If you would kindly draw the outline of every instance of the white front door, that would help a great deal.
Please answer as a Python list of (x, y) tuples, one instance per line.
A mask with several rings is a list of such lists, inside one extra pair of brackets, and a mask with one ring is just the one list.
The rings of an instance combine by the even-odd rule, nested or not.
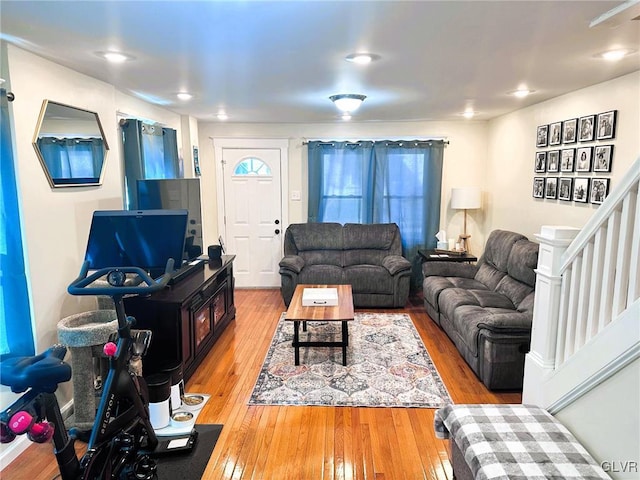
[(251, 148), (221, 147), (221, 165), (223, 184), (223, 230), (221, 230), (227, 253), (236, 255), (234, 266), (235, 285), (239, 287), (280, 287), (279, 263), (283, 254), (282, 244), (283, 230), (282, 193), (282, 148)]

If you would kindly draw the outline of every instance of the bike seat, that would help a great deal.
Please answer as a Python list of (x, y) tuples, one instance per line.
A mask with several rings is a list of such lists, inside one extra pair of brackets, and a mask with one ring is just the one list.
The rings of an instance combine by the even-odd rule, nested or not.
[(57, 389), (58, 385), (71, 379), (71, 367), (63, 361), (66, 351), (66, 347), (59, 345), (51, 347), (41, 354), (34, 356), (15, 357), (4, 360), (0, 363), (0, 383), (11, 388), (14, 393), (21, 393), (31, 387), (37, 391), (52, 393)]

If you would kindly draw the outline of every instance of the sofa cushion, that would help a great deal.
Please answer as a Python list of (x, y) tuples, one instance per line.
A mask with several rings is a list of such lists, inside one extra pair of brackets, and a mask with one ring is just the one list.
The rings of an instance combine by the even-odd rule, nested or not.
[(520, 240), (526, 240), (526, 237), (520, 234), (508, 231), (498, 230), (494, 230), (488, 238), (483, 256), (483, 261), (493, 266), (498, 270), (506, 273), (508, 268), (508, 261), (513, 245)]
[(478, 353), (478, 336), (483, 329), (494, 333), (508, 334), (521, 333), (526, 334), (530, 332), (532, 319), (531, 314), (517, 311), (517, 310), (494, 307), (483, 307), (472, 305), (465, 305), (457, 308), (453, 320), (454, 326), (459, 336), (473, 355), (477, 357)]
[(450, 288), (441, 292), (438, 299), (439, 310), (450, 319), (455, 319), (458, 313), (458, 308), (465, 306), (476, 306), (482, 309), (487, 308), (498, 308), (508, 310), (516, 310), (512, 302), (505, 296), (497, 292), (485, 289), (473, 290), (468, 290), (460, 288)]
[(290, 237), (296, 250), (295, 252), (289, 252), (285, 245), (285, 254), (296, 254), (302, 251), (319, 250), (343, 250), (343, 243), (342, 226), (338, 223), (305, 223), (303, 224), (292, 224), (287, 228), (287, 233)]
[(474, 279), (470, 279), (458, 277), (442, 277), (435, 276), (431, 277), (427, 277), (423, 282), (423, 290), (424, 300), (428, 301), (433, 306), (438, 310), (438, 297), (443, 290), (457, 287), (463, 289), (487, 289), (484, 285)]
[(482, 263), (479, 267), (476, 274), (474, 278), (479, 282), (486, 286), (489, 289), (494, 290), (502, 279), (506, 276), (505, 272), (501, 271), (491, 264), (489, 263)]
[(298, 255), (303, 259), (306, 266), (315, 265), (332, 265), (338, 267), (342, 267), (343, 263), (343, 252), (339, 250), (308, 250), (304, 251), (300, 251)]
[(386, 268), (380, 266), (368, 265), (352, 265), (344, 268), (344, 277), (345, 283), (352, 285), (353, 293), (365, 293), (394, 294), (394, 286), (395, 278), (391, 276)]
[(399, 230), (396, 224), (352, 224), (348, 223), (343, 226), (344, 247), (346, 250), (353, 249), (373, 249), (389, 251), (392, 247), (393, 241)]
[(526, 297), (533, 291), (533, 288), (526, 284), (518, 281), (509, 276), (505, 276), (496, 287), (495, 291), (505, 296), (517, 307), (522, 301)]
[(306, 265), (300, 273), (298, 279), (298, 284), (341, 284), (345, 283), (344, 280), (343, 271), (342, 267), (331, 265), (321, 264), (319, 265)]
[[(394, 254), (401, 255), (401, 245), (399, 239), (399, 230), (396, 224), (346, 224), (343, 229), (344, 247), (344, 266), (368, 264), (366, 265), (382, 265), (383, 259), (390, 254)], [(399, 241), (394, 241), (397, 235)]]
[(514, 244), (510, 254), (507, 266), (507, 272), (509, 276), (531, 287), (535, 286), (535, 269), (537, 265), (539, 246), (538, 244), (527, 240), (520, 240)]

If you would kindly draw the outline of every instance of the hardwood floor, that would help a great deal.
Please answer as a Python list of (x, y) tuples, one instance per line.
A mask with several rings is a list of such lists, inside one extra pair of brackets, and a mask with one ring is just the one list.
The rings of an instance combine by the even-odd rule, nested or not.
[[(247, 406), (248, 400), (272, 338), (278, 318), (285, 308), (278, 290), (236, 290), (237, 315), (186, 386), (186, 391), (210, 393), (212, 397), (199, 416), (198, 423), (224, 423), (224, 428), (206, 469), (203, 479), (264, 479), (268, 480), (365, 479), (385, 480), (452, 479), (447, 443), (434, 437), (433, 426), (434, 409), (320, 407), (303, 407)], [(410, 314), (455, 403), (521, 403), (520, 393), (497, 393), (488, 391), (468, 367), (449, 339), (427, 316), (420, 297), (413, 297), (404, 310), (385, 310), (391, 312), (405, 311)], [(51, 444), (33, 445), (0, 473), (0, 478), (8, 480), (50, 480), (57, 475)]]

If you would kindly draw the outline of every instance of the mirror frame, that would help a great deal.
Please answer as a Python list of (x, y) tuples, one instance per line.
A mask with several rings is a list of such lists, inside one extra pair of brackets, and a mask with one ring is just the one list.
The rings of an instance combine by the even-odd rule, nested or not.
[[(94, 186), (98, 186), (102, 185), (108, 154), (110, 150), (107, 141), (98, 113), (66, 104), (45, 99), (43, 102), (37, 123), (32, 143), (47, 179), (52, 188), (79, 187)], [(55, 183), (53, 178), (50, 173), (48, 167), (38, 144), (39, 135), (44, 122), (47, 109), (50, 104), (58, 106), (70, 108), (78, 111), (94, 115), (104, 146), (104, 156), (102, 166), (97, 182), (63, 183)], [(69, 180), (73, 180), (72, 176)]]

